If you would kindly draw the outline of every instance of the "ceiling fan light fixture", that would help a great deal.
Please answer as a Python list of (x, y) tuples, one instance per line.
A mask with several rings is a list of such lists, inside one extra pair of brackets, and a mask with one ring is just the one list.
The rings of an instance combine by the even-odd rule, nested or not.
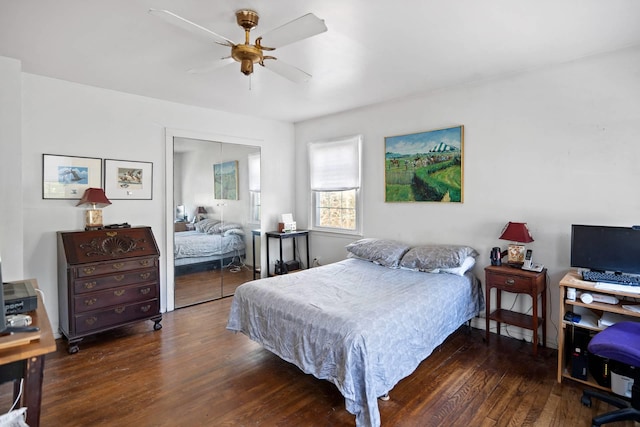
[(245, 75), (249, 75), (253, 73), (253, 61), (249, 59), (245, 59), (241, 61), (241, 72)]

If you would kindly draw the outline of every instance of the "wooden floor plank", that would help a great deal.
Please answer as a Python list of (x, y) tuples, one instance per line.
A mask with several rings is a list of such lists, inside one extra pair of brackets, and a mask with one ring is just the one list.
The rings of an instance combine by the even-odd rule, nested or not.
[[(241, 334), (235, 334), (225, 329), (231, 298), (186, 307), (164, 315), (163, 329), (154, 332), (152, 321), (133, 325), (83, 340), (77, 354), (67, 355), (65, 342), (58, 342), (58, 351), (46, 357), (41, 422), (41, 426), (102, 426), (125, 425), (148, 426), (332, 426), (354, 426), (354, 416), (345, 411), (343, 398), (333, 384), (302, 373), (299, 369), (265, 350)], [(399, 382), (391, 392), (391, 400), (378, 402), (383, 426), (548, 426), (588, 426), (594, 414), (608, 410), (608, 406), (595, 402), (592, 409), (580, 405), (582, 385), (567, 381), (559, 385), (556, 380), (556, 351), (541, 348), (537, 357), (532, 356), (531, 345), (511, 338), (492, 336), (490, 346), (483, 341), (484, 332), (464, 327), (454, 333), (421, 364), (412, 375)], [(0, 386), (0, 405), (8, 410), (11, 404), (11, 384)], [(619, 427), (633, 427), (632, 422), (614, 424)]]

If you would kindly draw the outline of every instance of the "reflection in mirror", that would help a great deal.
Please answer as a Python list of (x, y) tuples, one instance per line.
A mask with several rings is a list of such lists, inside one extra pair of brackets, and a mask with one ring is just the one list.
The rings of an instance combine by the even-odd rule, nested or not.
[[(232, 295), (238, 285), (253, 279), (253, 265), (260, 262), (259, 248), (255, 248), (256, 262), (252, 256), (254, 252), (252, 230), (260, 228), (260, 147), (181, 138), (174, 138), (174, 204), (177, 214), (174, 230), (175, 307), (179, 308)], [(180, 206), (184, 212), (180, 221)]]

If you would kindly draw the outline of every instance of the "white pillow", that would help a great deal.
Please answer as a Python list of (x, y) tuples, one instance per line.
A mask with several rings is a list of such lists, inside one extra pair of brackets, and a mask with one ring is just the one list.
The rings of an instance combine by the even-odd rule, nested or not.
[(476, 261), (474, 257), (469, 256), (464, 259), (462, 264), (458, 267), (450, 268), (441, 268), (440, 271), (442, 273), (448, 273), (457, 275), (462, 276), (474, 266)]

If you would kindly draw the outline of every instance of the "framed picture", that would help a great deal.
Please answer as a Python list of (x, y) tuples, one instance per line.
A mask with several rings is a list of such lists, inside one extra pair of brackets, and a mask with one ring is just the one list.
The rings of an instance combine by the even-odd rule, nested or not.
[(230, 161), (213, 165), (214, 177), (214, 199), (234, 200), (238, 200), (238, 161)]
[(43, 180), (42, 199), (80, 199), (87, 188), (94, 187), (99, 188), (102, 180), (102, 159), (96, 158), (43, 154)]
[(448, 128), (385, 138), (385, 202), (448, 202), (463, 203), (463, 126)]
[(135, 200), (152, 200), (153, 163), (149, 162), (130, 161), (122, 160), (104, 159), (104, 166), (105, 171), (104, 178), (104, 188), (106, 196), (111, 200), (122, 200), (126, 199)]

